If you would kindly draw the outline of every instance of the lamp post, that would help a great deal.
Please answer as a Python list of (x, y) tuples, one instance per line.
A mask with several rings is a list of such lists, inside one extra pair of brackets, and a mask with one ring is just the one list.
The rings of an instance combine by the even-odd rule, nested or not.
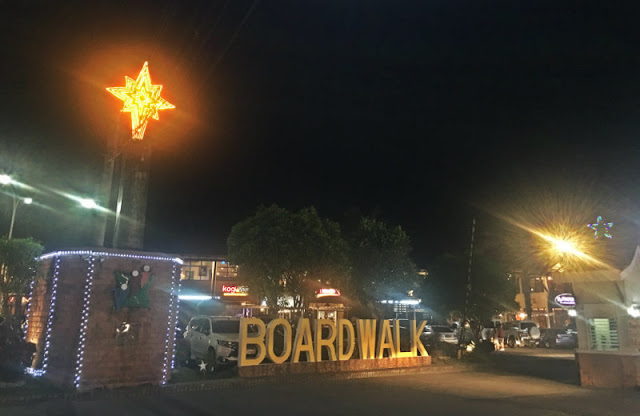
[(0, 177), (0, 184), (7, 185), (11, 186), (12, 205), (12, 213), (10, 222), (10, 226), (8, 236), (9, 241), (12, 237), (16, 214), (18, 206), (22, 203), (26, 205), (30, 205), (33, 201), (32, 198), (20, 198), (16, 196), (15, 191), (12, 186), (13, 182), (12, 178), (9, 175), (3, 174)]
[(14, 193), (13, 196), (13, 206), (11, 219), (9, 231), (8, 235), (8, 239), (11, 239), (13, 231), (15, 220), (17, 208), (20, 203), (22, 203), (26, 205), (30, 205), (33, 201), (32, 198), (21, 198), (23, 199), (16, 197)]

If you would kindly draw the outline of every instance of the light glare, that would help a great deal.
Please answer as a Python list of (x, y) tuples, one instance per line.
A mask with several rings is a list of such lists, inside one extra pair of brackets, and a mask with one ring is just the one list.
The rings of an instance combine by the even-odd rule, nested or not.
[(96, 203), (93, 199), (89, 198), (83, 198), (79, 201), (82, 207), (88, 209), (95, 209), (98, 207)]

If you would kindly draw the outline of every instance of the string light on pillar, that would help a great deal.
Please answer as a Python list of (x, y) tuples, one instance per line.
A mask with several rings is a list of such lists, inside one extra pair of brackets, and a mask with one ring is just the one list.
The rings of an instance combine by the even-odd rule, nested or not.
[(610, 232), (611, 227), (615, 224), (613, 222), (605, 223), (602, 222), (603, 218), (599, 214), (597, 217), (596, 223), (588, 224), (587, 227), (594, 230), (594, 238), (598, 239), (601, 234), (608, 239), (612, 239), (612, 236)]
[(173, 307), (176, 297), (176, 272), (177, 268), (175, 263), (173, 263), (172, 268), (171, 285), (167, 323), (167, 333), (165, 343), (165, 356), (163, 366), (163, 379), (162, 384), (167, 384), (169, 371), (173, 366), (174, 348), (170, 348), (170, 345), (175, 345), (175, 328), (172, 329), (172, 324), (174, 320), (173, 313)]
[(32, 299), (35, 282), (35, 278), (31, 280), (28, 295), (27, 309), (25, 315), (25, 322), (23, 330), (23, 340), (27, 341), (26, 340), (28, 331), (30, 312), (31, 312), (31, 303), (32, 305), (31, 299)]
[(45, 374), (47, 369), (48, 363), (52, 324), (54, 317), (57, 295), (57, 287), (61, 261), (60, 257), (56, 257), (55, 261), (54, 272), (52, 283), (52, 291), (49, 312), (46, 328), (45, 343), (42, 368), (40, 371), (35, 370), (31, 373), (37, 376)]
[[(176, 307), (174, 327), (173, 348), (171, 360), (171, 369), (173, 370), (175, 367), (175, 363), (176, 341), (176, 333), (175, 333), (178, 328), (179, 313), (180, 303), (180, 299), (179, 294), (180, 296), (181, 286), (180, 280), (178, 277), (178, 285), (177, 292), (175, 297), (176, 301)], [(182, 272), (182, 267), (177, 272), (177, 276), (180, 276)], [(174, 263), (174, 270), (176, 267)], [(174, 275), (175, 277), (175, 270)]]
[(79, 387), (82, 373), (83, 362), (87, 331), (87, 327), (90, 307), (90, 303), (95, 267), (95, 257), (91, 255), (88, 258), (88, 264), (84, 288), (83, 305), (83, 309), (81, 318), (80, 331), (77, 354), (76, 366), (74, 378), (74, 384), (77, 389)]

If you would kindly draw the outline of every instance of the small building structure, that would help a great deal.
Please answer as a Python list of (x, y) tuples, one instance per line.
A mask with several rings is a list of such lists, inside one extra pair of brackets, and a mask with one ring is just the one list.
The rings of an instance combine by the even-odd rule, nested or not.
[(576, 352), (582, 385), (588, 386), (622, 388), (635, 388), (640, 386), (640, 247), (638, 247), (630, 264), (622, 270), (612, 268), (560, 274), (557, 278), (572, 284), (575, 296), (577, 318), (578, 348)]
[(26, 341), (36, 344), (36, 355), (27, 371), (36, 376), (42, 376), (57, 385), (82, 390), (143, 384), (164, 384), (169, 380), (174, 363), (175, 333), (179, 304), (178, 299), (180, 270), (182, 262), (179, 258), (165, 254), (100, 248), (52, 252), (39, 257), (42, 277), (34, 281), (27, 313)]

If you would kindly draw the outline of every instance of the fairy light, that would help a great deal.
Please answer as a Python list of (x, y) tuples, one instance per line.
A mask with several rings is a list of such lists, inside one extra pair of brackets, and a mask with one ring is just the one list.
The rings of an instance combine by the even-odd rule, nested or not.
[(38, 260), (42, 260), (53, 257), (75, 255), (85, 255), (103, 257), (115, 257), (135, 259), (146, 260), (152, 260), (171, 261), (183, 265), (183, 260), (176, 257), (159, 256), (137, 255), (108, 252), (97, 252), (90, 250), (77, 250), (75, 251), (59, 251), (46, 254), (38, 257)]
[(45, 374), (47, 369), (48, 363), (50, 342), (51, 336), (51, 329), (54, 316), (55, 309), (57, 296), (57, 286), (59, 274), (61, 258), (57, 255), (55, 262), (53, 279), (52, 284), (52, 291), (49, 312), (46, 328), (45, 343), (43, 358), (43, 364), (41, 370), (38, 374), (33, 374), (37, 376)]
[[(174, 299), (176, 299), (176, 274), (177, 268), (175, 262), (172, 266), (171, 286), (168, 316), (167, 329), (167, 333), (165, 341), (165, 356), (163, 366), (163, 378), (162, 385), (167, 383), (169, 370), (174, 367), (175, 337), (175, 327), (173, 331), (173, 336), (171, 335), (172, 329)], [(171, 344), (174, 348), (169, 348)], [(177, 305), (176, 310), (177, 312)]]
[(601, 217), (603, 216), (598, 215), (596, 221), (596, 223), (590, 224), (586, 226), (594, 230), (594, 237), (595, 239), (599, 238), (599, 233), (602, 225), (603, 227), (604, 225), (604, 230), (603, 235), (607, 238), (612, 240), (612, 236), (610, 232), (610, 228), (615, 224), (613, 222), (605, 223), (601, 223), (603, 218)]
[(95, 266), (95, 256), (89, 256), (88, 261), (88, 265), (84, 289), (83, 304), (83, 310), (81, 320), (76, 365), (74, 380), (74, 384), (77, 389), (79, 387), (82, 373), (83, 361), (86, 341), (87, 327), (90, 307), (90, 303)]
[(23, 340), (26, 341), (28, 332), (29, 320), (29, 318), (31, 310), (31, 302), (33, 294), (33, 291), (35, 283), (35, 279), (34, 277), (31, 281), (29, 289), (28, 296), (27, 308), (25, 316), (25, 324), (23, 330)]
[(131, 113), (132, 133), (133, 140), (142, 140), (145, 132), (148, 121), (151, 118), (159, 120), (158, 110), (171, 109), (176, 107), (160, 96), (163, 85), (152, 85), (147, 62), (145, 62), (136, 80), (125, 76), (126, 84), (124, 87), (111, 87), (106, 89), (112, 94), (123, 101), (123, 107), (121, 111)]
[[(174, 325), (173, 348), (172, 352), (171, 365), (172, 371), (175, 367), (175, 363), (176, 341), (176, 331), (178, 327), (179, 313), (180, 303), (180, 299), (181, 283), (179, 278), (178, 281), (178, 285), (177, 296), (175, 297), (176, 301), (176, 309)], [(177, 274), (179, 277), (182, 271), (181, 267)], [(174, 266), (175, 269), (175, 263)]]

